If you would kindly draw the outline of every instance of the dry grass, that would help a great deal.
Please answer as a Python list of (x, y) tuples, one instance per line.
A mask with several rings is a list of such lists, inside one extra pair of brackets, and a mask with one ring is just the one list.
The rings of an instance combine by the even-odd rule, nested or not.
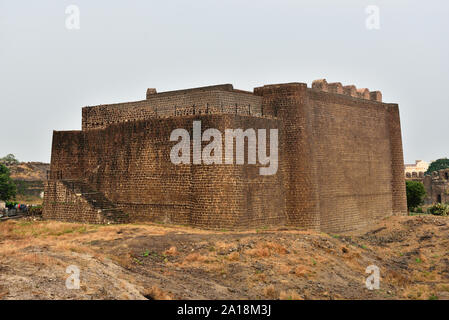
[(228, 256), (227, 254), (227, 259), (230, 261), (239, 261), (240, 257), (240, 254), (237, 252), (234, 252), (230, 253)]
[(404, 294), (408, 299), (417, 300), (426, 300), (432, 295), (428, 293), (432, 290), (431, 289), (428, 285), (418, 285), (405, 289)]
[(299, 277), (302, 277), (307, 278), (307, 276), (309, 272), (309, 270), (304, 266), (297, 266), (294, 271), (295, 275)]
[(281, 275), (288, 275), (290, 273), (291, 267), (287, 265), (283, 264), (279, 265), (278, 265), (276, 269), (277, 273)]
[(144, 296), (148, 299), (153, 300), (172, 300), (173, 298), (172, 296), (165, 292), (163, 290), (156, 286), (152, 286), (151, 288), (144, 290), (143, 295)]
[(58, 237), (69, 234), (71, 235), (76, 234), (82, 234), (96, 229), (99, 227), (95, 226), (73, 223), (66, 223), (54, 221), (35, 221), (20, 220), (16, 221), (7, 221), (0, 224), (0, 239), (22, 240), (40, 238)]
[(267, 280), (267, 275), (264, 273), (257, 273), (256, 275), (255, 273), (254, 280), (257, 282), (266, 282)]
[(269, 285), (263, 289), (263, 293), (266, 298), (269, 299), (274, 300), (279, 299), (279, 292), (273, 285)]
[(116, 263), (122, 267), (126, 269), (131, 269), (131, 268), (135, 262), (135, 259), (130, 252), (127, 252), (127, 253), (120, 255), (109, 255), (108, 258), (109, 258)]
[(304, 298), (297, 292), (293, 290), (290, 290), (286, 291), (281, 291), (279, 297), (280, 300), (304, 300)]
[[(187, 278), (193, 283), (206, 274), (220, 286), (227, 287), (231, 284), (248, 294), (242, 297), (278, 299), (327, 298), (373, 298), (372, 294), (364, 291), (365, 267), (375, 261), (380, 261), (382, 290), (375, 293), (377, 297), (391, 299), (431, 299), (448, 297), (449, 287), (446, 280), (447, 226), (441, 224), (448, 220), (440, 219), (437, 225), (426, 220), (421, 221), (410, 217), (394, 217), (388, 220), (387, 228), (367, 238), (354, 235), (351, 239), (310, 232), (288, 231), (276, 233), (247, 233), (233, 232), (224, 233), (184, 227), (149, 224), (138, 224), (103, 226), (47, 221), (8, 220), (0, 223), (0, 260), (19, 273), (23, 270), (48, 270), (66, 276), (63, 267), (76, 261), (80, 267), (93, 272), (92, 277), (103, 284), (102, 272), (97, 272), (98, 266), (122, 277), (131, 274), (136, 278), (127, 282), (139, 283), (137, 291), (142, 292), (141, 287), (151, 287), (155, 276), (163, 286), (148, 289), (148, 298), (163, 299), (172, 295), (178, 297), (203, 297), (206, 292), (216, 299), (224, 294), (217, 295), (215, 286), (202, 285), (201, 291), (186, 295), (184, 286), (177, 286)], [(300, 292), (294, 289), (319, 282), (324, 290)], [(356, 288), (342, 289), (347, 277), (360, 283), (360, 291)], [(119, 298), (135, 297), (130, 290), (121, 287)], [(407, 240), (396, 241), (398, 232), (407, 233)], [(243, 298), (234, 291), (225, 292), (226, 297)], [(0, 282), (0, 297), (10, 293), (4, 293), (5, 284)], [(420, 237), (430, 233), (433, 239), (421, 241)], [(153, 253), (149, 256), (141, 256), (149, 247)], [(150, 282), (141, 280), (148, 276), (151, 270)], [(28, 277), (39, 277), (39, 273), (34, 273)], [(409, 267), (404, 271), (403, 263)], [(163, 290), (171, 290), (168, 295)], [(193, 285), (189, 290), (196, 291)]]
[(17, 258), (22, 261), (27, 263), (31, 263), (31, 264), (44, 266), (53, 267), (57, 265), (61, 266), (65, 264), (61, 260), (45, 255), (33, 253), (29, 253), (31, 254), (27, 254), (19, 255)]
[(261, 258), (265, 258), (270, 256), (270, 252), (268, 248), (256, 248), (252, 249), (248, 249), (245, 253), (249, 255), (249, 256)]
[(272, 242), (265, 242), (261, 245), (265, 248), (267, 248), (271, 251), (269, 252), (274, 252), (281, 255), (287, 254), (288, 250), (285, 247), (278, 243)]
[(9, 292), (9, 290), (0, 285), (0, 300), (2, 300)]
[(171, 247), (163, 252), (165, 253), (163, 254), (167, 255), (174, 256), (178, 254), (177, 248), (174, 246)]
[(191, 253), (185, 257), (183, 262), (185, 263), (200, 262), (200, 263), (205, 262), (209, 262), (210, 260), (210, 258), (206, 256), (204, 256), (198, 253)]
[(247, 254), (254, 257), (265, 258), (272, 256), (274, 254), (280, 255), (284, 255), (288, 252), (286, 248), (283, 246), (279, 244), (274, 242), (263, 241), (258, 243), (257, 243), (255, 248), (251, 249), (248, 249), (244, 252)]
[(217, 251), (230, 252), (228, 251), (236, 248), (234, 243), (225, 242), (221, 241), (217, 241), (215, 244), (215, 248)]
[(407, 286), (411, 282), (409, 278), (403, 274), (399, 272), (392, 270), (386, 275), (386, 280), (390, 283), (394, 285), (399, 287), (403, 287)]

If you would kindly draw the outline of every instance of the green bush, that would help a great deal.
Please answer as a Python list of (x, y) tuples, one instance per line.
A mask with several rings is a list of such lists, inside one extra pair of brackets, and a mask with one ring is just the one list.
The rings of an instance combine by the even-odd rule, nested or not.
[(35, 207), (31, 207), (28, 212), (29, 212), (30, 215), (42, 215), (42, 206), (33, 206)]
[(1, 164), (10, 165), (19, 164), (19, 161), (17, 160), (13, 154), (8, 154), (7, 156), (0, 158), (0, 162)]
[(413, 211), (416, 213), (424, 213), (424, 212), (422, 207), (418, 207)]
[(5, 204), (6, 207), (10, 209), (14, 208), (18, 203), (19, 202), (13, 201), (6, 201)]
[(414, 209), (422, 204), (426, 195), (426, 192), (424, 186), (421, 182), (417, 181), (406, 181), (406, 186), (407, 206), (409, 211), (413, 211)]
[(437, 171), (443, 169), (449, 168), (449, 159), (445, 158), (444, 158), (433, 161), (431, 164), (430, 164), (428, 169), (425, 173), (425, 175), (430, 175), (432, 172)]
[(17, 189), (15, 184), (10, 177), (10, 172), (8, 168), (4, 165), (0, 163), (0, 200), (2, 200), (6, 201), (11, 199), (15, 199)]
[(427, 212), (430, 214), (440, 216), (447, 216), (449, 212), (449, 205), (440, 203), (437, 203), (428, 208)]

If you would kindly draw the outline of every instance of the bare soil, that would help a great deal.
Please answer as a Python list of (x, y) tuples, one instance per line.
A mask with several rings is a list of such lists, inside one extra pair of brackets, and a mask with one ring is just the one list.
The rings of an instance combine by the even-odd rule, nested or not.
[(7, 165), (10, 170), (11, 178), (15, 180), (36, 181), (43, 181), (47, 179), (47, 172), (50, 168), (50, 164), (46, 163), (36, 162), (22, 162), (17, 164)]
[[(179, 226), (151, 224), (136, 224), (105, 226), (35, 220), (28, 218), (0, 222), (0, 299), (449, 299), (449, 217), (422, 216), (390, 217), (365, 230), (337, 235), (283, 228), (242, 231), (211, 231)], [(380, 268), (380, 290), (367, 290), (365, 283), (368, 275), (365, 271), (371, 264)], [(79, 290), (66, 288), (66, 267), (76, 265), (80, 271), (80, 286)]]

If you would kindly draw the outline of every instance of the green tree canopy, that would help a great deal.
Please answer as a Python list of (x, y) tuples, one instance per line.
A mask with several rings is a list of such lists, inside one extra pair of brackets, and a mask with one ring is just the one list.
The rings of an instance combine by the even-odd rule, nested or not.
[(426, 192), (423, 183), (422, 183), (418, 181), (406, 181), (406, 186), (407, 206), (409, 211), (413, 210), (414, 209), (423, 203), (423, 201), (426, 195)]
[(437, 171), (443, 169), (449, 168), (449, 159), (445, 158), (444, 158), (433, 161), (431, 164), (430, 164), (428, 169), (425, 173), (425, 175), (430, 175), (433, 171)]
[(10, 177), (10, 173), (8, 168), (4, 165), (0, 163), (0, 200), (6, 201), (15, 198), (15, 197), (17, 190), (16, 186)]
[(0, 158), (0, 164), (10, 165), (13, 164), (18, 164), (19, 162), (15, 157), (13, 154), (9, 154), (2, 158)]

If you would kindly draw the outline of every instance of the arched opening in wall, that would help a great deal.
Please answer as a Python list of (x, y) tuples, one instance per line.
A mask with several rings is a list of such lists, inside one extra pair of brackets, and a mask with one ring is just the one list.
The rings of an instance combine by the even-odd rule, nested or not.
[(445, 172), (445, 179), (448, 180), (449, 180), (449, 172)]
[(438, 196), (437, 194), (437, 202), (440, 203), (442, 202), (442, 197), (440, 193)]

